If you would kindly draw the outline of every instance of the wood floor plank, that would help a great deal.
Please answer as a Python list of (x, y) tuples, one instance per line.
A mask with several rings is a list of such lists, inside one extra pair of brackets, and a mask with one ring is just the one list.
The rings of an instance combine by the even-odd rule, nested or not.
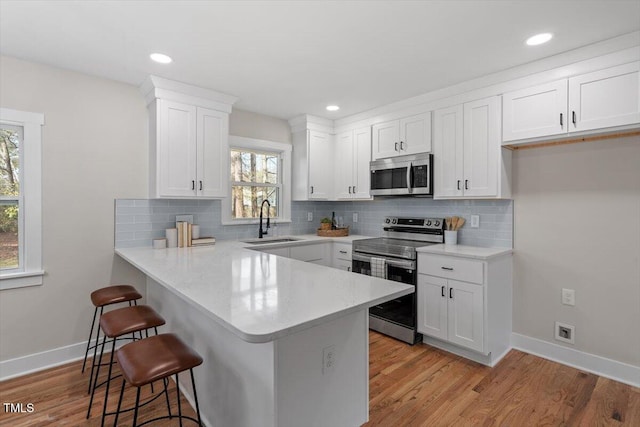
[[(489, 426), (640, 426), (640, 389), (521, 352), (513, 350), (493, 369), (423, 344), (411, 346), (375, 332), (370, 332), (370, 409), (368, 426), (390, 427)], [(0, 401), (6, 402), (34, 403), (36, 412), (19, 414), (0, 411), (0, 427), (99, 426), (104, 396), (103, 388), (97, 391), (90, 420), (85, 419), (89, 398), (86, 392), (89, 373), (80, 374), (81, 361), (69, 364), (0, 383)], [(158, 399), (143, 410), (141, 421), (167, 413), (164, 399)], [(115, 410), (120, 383), (117, 379), (109, 398), (109, 410)], [(134, 390), (127, 387), (125, 405), (130, 406), (135, 398)], [(119, 424), (130, 426), (133, 414), (129, 412), (121, 416)], [(194, 417), (194, 411), (183, 396), (181, 400), (184, 412)], [(177, 412), (175, 385), (171, 381), (172, 411)], [(177, 420), (163, 420), (153, 426), (178, 426)], [(142, 396), (150, 396), (150, 390), (145, 386)], [(111, 417), (106, 424), (114, 423)]]

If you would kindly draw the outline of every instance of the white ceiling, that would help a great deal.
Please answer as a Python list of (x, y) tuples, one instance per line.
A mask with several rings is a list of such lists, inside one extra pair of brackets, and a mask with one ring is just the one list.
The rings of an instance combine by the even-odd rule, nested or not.
[[(305, 113), (336, 119), (491, 73), (640, 29), (640, 1), (523, 1), (242, 1), (26, 1), (0, 0), (0, 53), (138, 85), (149, 73), (239, 96), (235, 107), (287, 119)], [(539, 32), (553, 32), (556, 36), (549, 44), (532, 48), (524, 45), (525, 38)], [(175, 60), (166, 66), (153, 63), (148, 55), (153, 52), (167, 53)], [(328, 113), (324, 107), (331, 103), (341, 105), (341, 111)]]

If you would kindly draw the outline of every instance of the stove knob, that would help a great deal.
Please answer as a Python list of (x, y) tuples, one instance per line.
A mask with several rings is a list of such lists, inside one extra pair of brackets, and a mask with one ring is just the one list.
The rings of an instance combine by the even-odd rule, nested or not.
[(432, 222), (431, 220), (427, 220), (426, 223), (427, 226), (431, 226)]
[(441, 226), (440, 225), (440, 222), (439, 221), (435, 221), (434, 225), (437, 227)]
[(388, 218), (386, 218), (385, 221), (385, 223), (389, 224), (390, 223), (390, 219)]
[(393, 218), (392, 223), (395, 224), (397, 223), (397, 219), (395, 218)]

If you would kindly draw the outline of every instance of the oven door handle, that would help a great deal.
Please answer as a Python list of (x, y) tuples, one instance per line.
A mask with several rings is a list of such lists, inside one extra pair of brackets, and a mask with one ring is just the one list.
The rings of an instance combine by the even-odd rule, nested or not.
[[(393, 258), (375, 257), (384, 259), (386, 264), (390, 266), (401, 268), (412, 271), (416, 269), (416, 265), (415, 261), (407, 260), (391, 259)], [(369, 263), (371, 263), (372, 256), (369, 256), (356, 253), (352, 253), (352, 261), (359, 261)]]

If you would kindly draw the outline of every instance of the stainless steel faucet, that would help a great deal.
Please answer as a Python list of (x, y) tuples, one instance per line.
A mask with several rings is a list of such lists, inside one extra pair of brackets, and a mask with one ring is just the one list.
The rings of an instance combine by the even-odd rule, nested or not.
[[(260, 214), (259, 219), (260, 217), (259, 234), (259, 238), (263, 238), (263, 236), (268, 234), (268, 230), (270, 227), (270, 207), (271, 207), (270, 203), (266, 198), (262, 203), (260, 209)], [(265, 202), (268, 206), (267, 215), (266, 229), (263, 231), (263, 209)]]

